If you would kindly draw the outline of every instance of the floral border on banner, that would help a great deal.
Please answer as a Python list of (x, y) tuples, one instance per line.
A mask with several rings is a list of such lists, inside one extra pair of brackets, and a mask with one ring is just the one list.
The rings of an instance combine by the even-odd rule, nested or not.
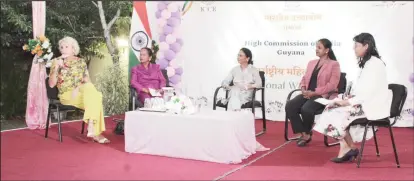
[(159, 64), (161, 69), (167, 70), (167, 74), (169, 78), (170, 85), (176, 88), (181, 81), (181, 77), (183, 70), (181, 66), (179, 66), (179, 60), (177, 58), (178, 53), (180, 52), (183, 45), (183, 41), (181, 37), (179, 28), (181, 23), (181, 17), (182, 15), (180, 11), (179, 6), (176, 2), (164, 1), (160, 1), (157, 5), (157, 10), (155, 14), (158, 21), (158, 27), (160, 31), (159, 38), (159, 50), (156, 56), (157, 58), (156, 63)]
[[(397, 127), (414, 127), (414, 120), (413, 118), (414, 114), (413, 105), (414, 99), (408, 95), (413, 94), (411, 93), (407, 93), (407, 99), (404, 104), (403, 109), (400, 116), (398, 118), (397, 116), (397, 121), (394, 126)], [(408, 78), (410, 83), (414, 84), (414, 72), (412, 72), (409, 76)], [(413, 36), (412, 41), (413, 47), (414, 45), (414, 38)], [(414, 62), (414, 59), (413, 60)]]
[[(412, 75), (409, 76), (409, 81), (414, 84), (414, 72), (410, 74)], [(412, 39), (413, 48), (414, 50), (414, 36)], [(411, 108), (411, 115), (414, 116), (414, 112)], [(413, 61), (414, 63), (414, 58)]]

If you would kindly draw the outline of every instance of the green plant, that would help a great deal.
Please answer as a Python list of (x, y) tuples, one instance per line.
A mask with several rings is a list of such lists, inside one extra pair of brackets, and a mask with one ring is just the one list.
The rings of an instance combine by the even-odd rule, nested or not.
[(27, 87), (28, 80), (30, 72), (30, 59), (33, 59), (32, 55), (17, 53), (16, 52), (22, 51), (20, 47), (18, 48), (5, 48), (1, 50), (0, 59), (1, 59), (0, 74), (1, 84), (0, 95), (0, 115), (2, 120), (6, 119), (7, 120), (24, 119), (26, 109)]
[[(33, 57), (30, 53), (23, 53), (22, 46), (27, 43), (27, 39), (32, 38), (32, 1), (1, 1), (0, 22), (1, 69), (0, 73), (1, 84), (0, 101), (1, 119), (15, 119), (20, 117), (24, 117), (26, 108), (26, 94), (29, 75)], [(100, 51), (101, 47), (106, 44), (100, 20), (99, 12), (91, 1), (46, 1), (46, 30), (45, 34), (53, 44), (52, 51), (55, 55), (60, 56), (57, 45), (59, 40), (65, 36), (71, 36), (77, 40), (81, 49), (80, 56), (86, 59), (87, 64), (94, 57), (103, 58), (104, 54)], [(120, 16), (111, 29), (111, 36), (117, 37), (122, 36), (127, 36), (129, 32), (131, 15), (133, 10), (132, 1), (103, 1), (102, 4), (106, 14), (105, 19), (109, 20), (120, 8)], [(116, 111), (122, 108), (105, 108), (106, 112)], [(126, 90), (124, 95), (128, 97), (128, 91)], [(111, 75), (118, 80), (117, 75)]]
[(103, 103), (105, 115), (112, 115), (121, 114), (125, 113), (128, 109), (129, 98), (129, 94), (127, 73), (125, 71), (126, 69), (121, 67), (118, 63), (104, 69), (103, 72), (98, 75), (96, 80), (97, 80), (96, 86), (99, 91), (103, 94)]

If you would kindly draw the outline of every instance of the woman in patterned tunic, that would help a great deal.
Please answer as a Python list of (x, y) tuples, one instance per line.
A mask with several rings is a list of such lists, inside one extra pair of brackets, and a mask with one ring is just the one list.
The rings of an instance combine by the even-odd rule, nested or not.
[(52, 87), (57, 86), (59, 93), (58, 97), (63, 105), (70, 105), (85, 110), (83, 119), (88, 125), (88, 132), (87, 136), (92, 138), (95, 141), (99, 143), (109, 143), (108, 139), (102, 136), (101, 132), (105, 131), (105, 126), (102, 101), (102, 94), (95, 89), (94, 85), (89, 80), (89, 76), (86, 64), (84, 60), (76, 56), (79, 54), (79, 46), (77, 41), (73, 38), (69, 37), (65, 37), (59, 41), (59, 49), (62, 55), (59, 57), (53, 60), (49, 77), (49, 86)]
[[(364, 127), (357, 125), (349, 126), (353, 121), (360, 118), (366, 118), (369, 120), (377, 120), (389, 117), (392, 97), (392, 93), (388, 88), (387, 78), (385, 64), (380, 58), (372, 35), (368, 33), (362, 33), (354, 37), (355, 45), (354, 49), (358, 60), (358, 64), (361, 69), (359, 76), (353, 86), (351, 96), (348, 96), (343, 99), (338, 99), (334, 101), (335, 108), (328, 106), (317, 121), (313, 129), (321, 133), (339, 140), (340, 144), (340, 149), (337, 157), (330, 160), (336, 163), (339, 163), (353, 160), (359, 154), (359, 150), (355, 147), (354, 142), (362, 142), (364, 131)], [(373, 137), (372, 129), (368, 129), (366, 140)]]
[[(251, 51), (247, 48), (243, 48), (239, 51), (238, 58), (239, 65), (233, 68), (230, 73), (225, 79), (222, 83), (222, 85), (225, 89), (230, 90), (228, 100), (224, 100), (223, 104), (227, 104), (228, 107), (227, 111), (240, 111), (242, 105), (252, 100), (252, 96), (253, 94), (254, 88), (258, 88), (262, 86), (262, 81), (258, 69), (253, 66), (252, 55)], [(256, 141), (256, 151), (265, 151), (270, 149), (265, 147)], [(232, 81), (234, 85), (230, 87)]]
[[(242, 48), (238, 55), (238, 59), (239, 65), (233, 68), (229, 74), (222, 83), (222, 86), (228, 90), (230, 90), (228, 100), (224, 100), (224, 104), (228, 104), (228, 111), (240, 110), (242, 105), (252, 100), (252, 97), (254, 89), (262, 86), (262, 81), (260, 77), (259, 70), (252, 65), (253, 63), (252, 58), (252, 54), (250, 50), (246, 48)], [(230, 87), (232, 80), (234, 85)]]

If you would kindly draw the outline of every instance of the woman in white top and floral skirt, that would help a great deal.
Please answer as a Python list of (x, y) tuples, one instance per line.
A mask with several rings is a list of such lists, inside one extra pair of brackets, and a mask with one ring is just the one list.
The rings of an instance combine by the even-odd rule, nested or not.
[[(316, 131), (339, 140), (340, 144), (340, 149), (337, 157), (331, 159), (332, 162), (339, 163), (351, 161), (359, 155), (359, 150), (355, 147), (354, 142), (362, 142), (364, 131), (364, 127), (359, 125), (349, 125), (355, 120), (361, 118), (366, 118), (369, 120), (377, 120), (389, 117), (392, 97), (392, 93), (388, 88), (387, 76), (386, 72), (385, 63), (381, 60), (375, 44), (375, 41), (372, 35), (368, 33), (362, 33), (354, 37), (355, 47), (354, 46), (355, 53), (358, 58), (358, 64), (361, 69), (360, 73), (351, 90), (351, 94), (343, 99), (338, 99), (334, 102), (334, 106), (329, 105), (321, 115), (319, 120), (317, 120), (313, 129)], [(372, 129), (368, 129), (366, 140), (373, 137)]]

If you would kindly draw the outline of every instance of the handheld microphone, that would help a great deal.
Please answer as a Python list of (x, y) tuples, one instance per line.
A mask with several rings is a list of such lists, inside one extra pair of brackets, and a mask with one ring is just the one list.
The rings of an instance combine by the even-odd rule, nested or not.
[(351, 81), (347, 83), (348, 85), (346, 89), (346, 90), (343, 95), (343, 99), (349, 96), (352, 88), (353, 82)]

